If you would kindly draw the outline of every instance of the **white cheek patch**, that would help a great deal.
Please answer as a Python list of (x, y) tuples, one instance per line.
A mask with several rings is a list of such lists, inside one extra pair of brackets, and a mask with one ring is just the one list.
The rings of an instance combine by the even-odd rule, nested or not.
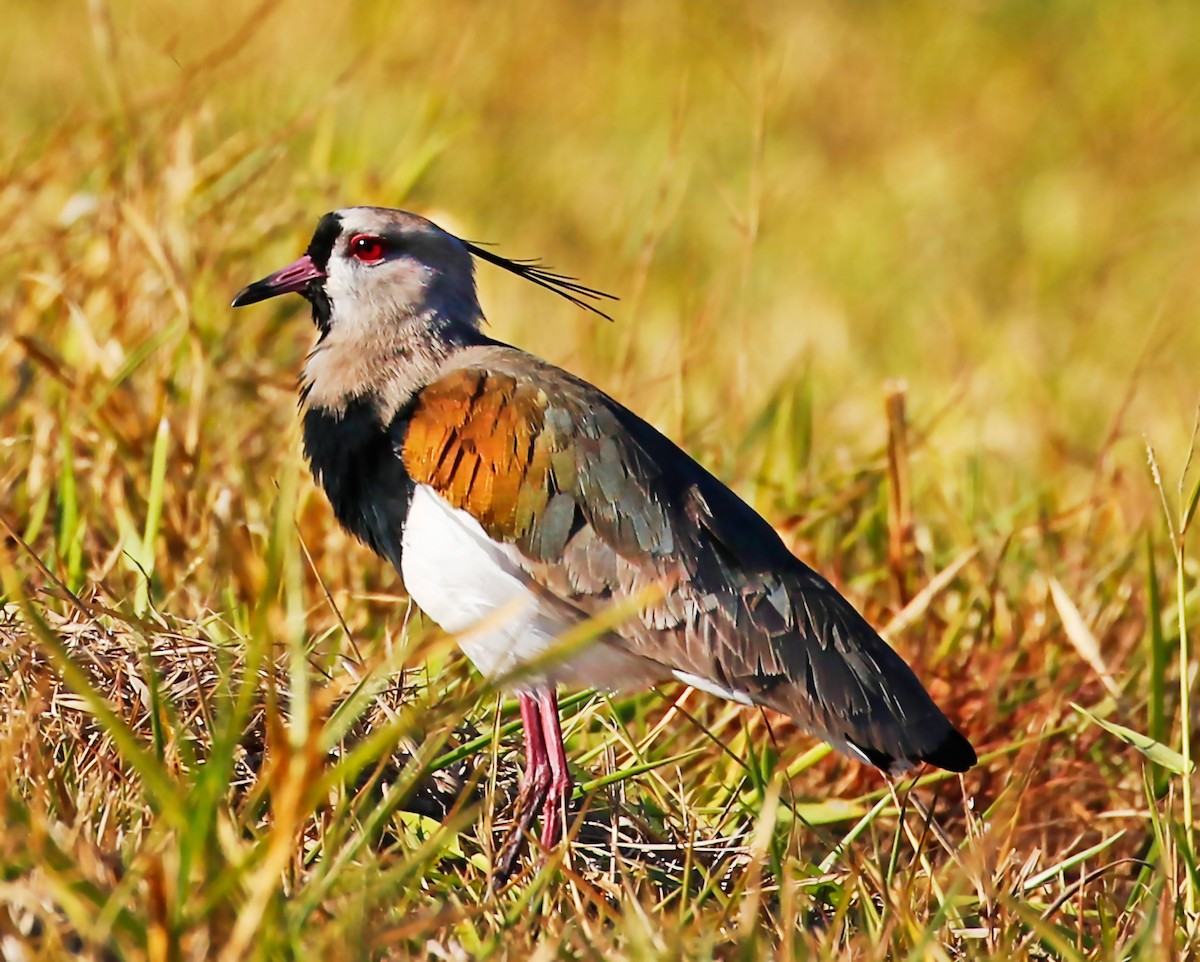
[(332, 309), (332, 327), (363, 329), (363, 333), (375, 331), (382, 325), (387, 325), (419, 313), (425, 308), (430, 276), (429, 268), (413, 258), (386, 260), (376, 264), (361, 264), (340, 250), (335, 250), (328, 263), (324, 287)]

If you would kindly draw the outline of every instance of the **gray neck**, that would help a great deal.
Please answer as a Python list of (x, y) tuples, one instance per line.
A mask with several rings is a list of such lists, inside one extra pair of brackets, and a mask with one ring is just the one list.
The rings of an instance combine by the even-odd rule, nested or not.
[(436, 380), (445, 365), (462, 348), (480, 340), (478, 306), (472, 323), (461, 322), (462, 313), (449, 314), (429, 307), (419, 312), (381, 322), (364, 321), (361, 312), (348, 312), (346, 317), (333, 316), (331, 325), (308, 356), (300, 381), (306, 407), (342, 414), (350, 401), (360, 397), (372, 401), (384, 425), (421, 389)]

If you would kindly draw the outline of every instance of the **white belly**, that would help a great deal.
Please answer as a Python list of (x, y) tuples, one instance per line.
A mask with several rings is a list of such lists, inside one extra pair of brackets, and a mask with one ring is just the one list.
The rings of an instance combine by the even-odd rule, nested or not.
[(647, 680), (646, 668), (640, 660), (600, 641), (556, 660), (552, 653), (564, 633), (584, 617), (564, 602), (555, 602), (538, 592), (514, 558), (514, 547), (494, 542), (470, 514), (454, 507), (427, 485), (416, 486), (403, 533), (401, 571), (407, 592), (424, 613), (447, 632), (455, 635), (462, 650), (486, 677), (504, 676), (541, 657), (546, 660), (531, 673), (513, 679), (516, 688), (529, 688), (559, 681), (597, 687), (615, 687)]

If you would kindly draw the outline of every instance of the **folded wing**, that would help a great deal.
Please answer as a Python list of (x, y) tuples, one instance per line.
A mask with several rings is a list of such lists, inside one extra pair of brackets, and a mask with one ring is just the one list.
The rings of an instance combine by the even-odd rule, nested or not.
[(494, 345), (465, 350), (455, 366), (420, 393), (398, 450), (414, 482), (429, 485), (451, 504), (476, 518), (490, 537), (509, 546), (535, 585), (588, 614), (652, 585), (659, 589), (658, 599), (615, 630), (618, 643), (684, 681), (744, 703), (764, 705), (793, 716), (801, 726), (842, 749), (887, 770), (900, 771), (922, 761), (960, 772), (976, 762), (974, 750), (938, 709), (907, 665), (828, 582), (793, 556), (764, 519), (662, 434), (589, 384), (515, 349)]

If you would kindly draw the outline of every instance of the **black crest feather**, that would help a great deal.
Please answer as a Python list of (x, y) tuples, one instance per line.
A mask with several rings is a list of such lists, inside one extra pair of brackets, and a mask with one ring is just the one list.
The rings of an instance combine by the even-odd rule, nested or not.
[(612, 321), (612, 317), (589, 301), (606, 300), (615, 301), (619, 299), (614, 295), (588, 287), (580, 283), (578, 278), (556, 272), (543, 264), (537, 259), (510, 259), (494, 253), (479, 245), (463, 240), (463, 244), (472, 255), (504, 269), (545, 289), (552, 291), (580, 308)]

